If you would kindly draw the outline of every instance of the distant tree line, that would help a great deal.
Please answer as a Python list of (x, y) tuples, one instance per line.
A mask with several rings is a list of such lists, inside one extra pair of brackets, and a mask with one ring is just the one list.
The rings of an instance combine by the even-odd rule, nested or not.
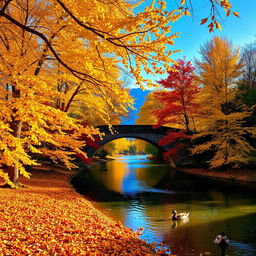
[[(143, 124), (149, 124), (153, 120), (156, 126), (164, 125), (181, 128), (179, 134), (169, 133), (159, 142), (162, 144), (167, 144), (174, 141), (179, 142), (176, 147), (167, 152), (166, 157), (176, 155), (183, 147), (189, 136), (191, 143), (191, 154), (201, 163), (207, 164), (210, 168), (223, 167), (236, 167), (246, 164), (250, 164), (255, 161), (256, 115), (256, 43), (248, 44), (241, 50), (233, 45), (228, 39), (216, 37), (213, 37), (210, 41), (203, 45), (200, 49), (201, 58), (195, 60), (195, 66), (184, 58), (179, 60), (169, 68), (167, 78), (158, 81), (164, 90), (153, 92), (149, 95), (139, 114), (138, 124), (143, 118)], [(148, 114), (150, 108), (151, 114), (148, 120), (145, 117), (145, 113)], [(152, 104), (152, 99), (156, 99), (155, 104)]]

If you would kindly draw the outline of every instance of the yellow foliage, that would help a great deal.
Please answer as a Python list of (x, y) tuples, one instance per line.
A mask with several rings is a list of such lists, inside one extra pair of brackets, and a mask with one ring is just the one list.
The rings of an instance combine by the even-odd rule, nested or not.
[(235, 101), (236, 91), (236, 80), (241, 73), (242, 66), (239, 59), (239, 49), (235, 49), (229, 41), (215, 37), (203, 47), (201, 48), (202, 60), (198, 60), (197, 63), (199, 74), (197, 78), (198, 82), (201, 83), (202, 87), (197, 100), (201, 103), (202, 113), (201, 117), (197, 119), (198, 129), (200, 133), (195, 135), (194, 140), (200, 137), (209, 138), (205, 143), (195, 146), (192, 151), (194, 153), (201, 153), (205, 151), (214, 151), (214, 157), (209, 162), (212, 168), (218, 167), (224, 165), (231, 164), (235, 166), (248, 161), (248, 153), (253, 149), (246, 140), (245, 137), (249, 135), (256, 136), (256, 127), (245, 127), (243, 120), (250, 115), (249, 109)]
[(108, 152), (109, 155), (113, 156), (113, 155), (121, 153), (126, 150), (129, 150), (130, 147), (136, 144), (134, 140), (130, 140), (125, 138), (120, 138), (105, 144), (100, 148)]
[[(172, 62), (171, 55), (177, 51), (169, 50), (179, 33), (171, 33), (170, 23), (174, 22), (184, 15), (189, 15), (188, 8), (167, 11), (164, 2), (152, 3), (145, 7), (144, 11), (135, 14), (135, 8), (142, 7), (143, 1), (133, 2), (128, 1), (60, 0), (33, 0), (29, 1), (17, 0), (15, 1), (2, 1), (0, 5), (1, 10), (0, 15), (1, 28), (0, 35), (0, 125), (0, 167), (5, 165), (18, 169), (24, 176), (28, 175), (23, 166), (36, 164), (32, 154), (46, 154), (54, 160), (59, 159), (69, 167), (73, 167), (70, 162), (72, 153), (83, 154), (81, 149), (84, 145), (80, 135), (90, 136), (99, 132), (91, 126), (105, 123), (114, 124), (120, 122), (120, 116), (125, 115), (128, 106), (132, 105), (132, 100), (126, 90), (122, 89), (121, 69), (126, 68), (136, 80), (136, 84), (142, 88), (145, 84), (151, 85), (152, 81), (143, 77), (143, 72), (150, 74), (162, 74), (166, 70), (167, 64)], [(0, 171), (2, 176), (8, 181), (4, 172)], [(228, 1), (224, 1), (227, 9)], [(162, 66), (154, 63), (162, 63)]]
[(153, 91), (148, 94), (143, 105), (140, 109), (138, 115), (137, 113), (138, 117), (136, 120), (136, 124), (141, 125), (153, 125), (157, 123), (156, 117), (154, 116), (152, 112), (161, 108), (162, 103), (157, 99), (156, 95), (156, 91)]
[(137, 139), (135, 140), (136, 150), (138, 152), (145, 152), (147, 142), (143, 140)]

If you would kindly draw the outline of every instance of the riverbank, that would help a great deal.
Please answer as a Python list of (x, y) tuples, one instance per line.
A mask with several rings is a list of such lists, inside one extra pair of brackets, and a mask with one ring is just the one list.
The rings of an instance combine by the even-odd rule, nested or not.
[(220, 170), (216, 169), (212, 170), (213, 169), (197, 168), (178, 168), (178, 171), (186, 173), (197, 176), (201, 176), (206, 177), (212, 179), (229, 180), (243, 182), (247, 182), (256, 183), (256, 170), (242, 169), (232, 169)]
[(51, 170), (47, 167), (39, 167), (31, 171), (32, 175), (30, 180), (22, 178), (21, 182), (27, 187), (15, 190), (0, 188), (0, 255), (59, 255), (57, 256), (71, 255), (156, 255), (152, 246), (138, 238), (137, 234), (130, 229), (124, 227), (120, 224), (109, 218), (94, 207), (92, 202), (87, 200), (79, 194), (75, 192), (68, 182), (70, 175), (70, 171), (58, 168)]

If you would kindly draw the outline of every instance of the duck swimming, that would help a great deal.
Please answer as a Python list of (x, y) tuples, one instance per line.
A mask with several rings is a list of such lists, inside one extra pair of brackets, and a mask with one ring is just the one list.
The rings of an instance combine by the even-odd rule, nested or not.
[(189, 213), (177, 213), (177, 211), (175, 210), (172, 211), (171, 219), (174, 220), (183, 220), (188, 218), (189, 217)]

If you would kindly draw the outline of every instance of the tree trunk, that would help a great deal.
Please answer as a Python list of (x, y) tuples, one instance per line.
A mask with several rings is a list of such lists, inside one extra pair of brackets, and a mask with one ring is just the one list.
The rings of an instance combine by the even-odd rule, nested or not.
[[(7, 172), (10, 180), (14, 185), (18, 187), (20, 186), (19, 179), (19, 171), (17, 166), (10, 166), (7, 168)], [(19, 138), (21, 137), (22, 121), (13, 121), (11, 127), (13, 131), (13, 136), (17, 138)], [(15, 159), (17, 162), (18, 164), (19, 160), (19, 159)]]
[(189, 125), (189, 118), (186, 111), (186, 108), (184, 96), (182, 94), (182, 104), (184, 113), (183, 114), (185, 120), (185, 124), (187, 132), (190, 132)]
[(169, 164), (172, 168), (176, 168), (176, 167), (175, 163), (171, 157), (169, 157), (168, 160)]
[(19, 185), (19, 171), (17, 167), (8, 167), (8, 168), (7, 172), (10, 180), (11, 180), (14, 185), (18, 187)]

